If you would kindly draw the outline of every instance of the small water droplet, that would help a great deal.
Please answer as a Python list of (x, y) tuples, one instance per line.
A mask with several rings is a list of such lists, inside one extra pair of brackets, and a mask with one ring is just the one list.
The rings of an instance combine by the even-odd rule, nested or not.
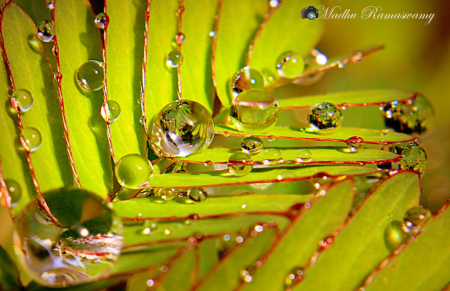
[(267, 148), (264, 152), (263, 159), (263, 163), (267, 165), (273, 165), (283, 161), (281, 152), (278, 149), (272, 148), (268, 149)]
[(229, 131), (225, 131), (222, 133), (224, 137), (229, 137), (230, 136), (230, 132)]
[(295, 78), (302, 73), (305, 67), (305, 63), (301, 55), (297, 53), (292, 51), (288, 51), (281, 54), (278, 58), (276, 64), (276, 69), (279, 76), (290, 79), (294, 79)]
[(308, 114), (307, 119), (312, 129), (316, 132), (321, 134), (325, 134), (333, 132), (336, 128), (340, 127), (343, 119), (343, 114), (339, 107), (331, 103), (323, 102), (324, 103), (319, 103), (312, 107)]
[(178, 8), (178, 11), (179, 15), (183, 14), (185, 10), (185, 7), (182, 5), (181, 4)]
[(347, 103), (343, 103), (338, 106), (342, 109), (340, 110), (346, 110), (348, 106), (348, 104)]
[(209, 32), (209, 36), (212, 37), (214, 37), (216, 34), (217, 33), (213, 30)]
[(242, 152), (234, 152), (230, 157), (228, 163), (228, 169), (229, 173), (235, 176), (242, 176), (246, 175), (251, 172), (253, 167), (252, 165), (252, 161), (251, 157), (247, 154)]
[(184, 33), (180, 32), (178, 34), (177, 32), (176, 39), (176, 43), (179, 45), (183, 44), (186, 40), (186, 37)]
[(59, 57), (59, 49), (57, 45), (55, 43), (52, 47), (52, 52), (55, 57)]
[(170, 235), (171, 234), (171, 230), (169, 229), (165, 229), (164, 232), (165, 235)]
[(102, 12), (98, 14), (97, 14), (94, 20), (95, 26), (100, 29), (104, 30), (108, 27), (109, 23), (109, 16), (106, 14)]
[(404, 231), (403, 227), (402, 222), (394, 220), (396, 221), (391, 221), (387, 226), (385, 230), (384, 237), (385, 243), (390, 252), (392, 252), (396, 249), (405, 241), (407, 237), (407, 233)]
[(20, 200), (22, 196), (22, 193), (20, 185), (14, 180), (8, 179), (5, 180), (6, 187), (8, 191), (9, 195), (11, 199), (10, 204), (11, 202), (11, 206), (15, 206)]
[(138, 154), (131, 154), (124, 156), (116, 163), (115, 168), (115, 172), (116, 178), (120, 185), (126, 188), (133, 189), (139, 189), (144, 188), (147, 186), (150, 175), (153, 173), (153, 167), (151, 163), (144, 157)]
[(253, 89), (264, 90), (264, 78), (262, 74), (258, 71), (247, 66), (235, 73), (230, 82), (230, 86), (231, 94), (235, 99), (239, 94), (245, 91)]
[(50, 42), (53, 40), (54, 34), (54, 26), (53, 21), (49, 20), (45, 20), (41, 22), (40, 22), (37, 27), (38, 31), (37, 35), (40, 40), (44, 42)]
[(304, 274), (302, 269), (300, 268), (294, 268), (293, 270), (288, 273), (285, 279), (285, 283), (287, 287), (291, 286), (296, 283), (300, 282), (302, 279)]
[(53, 10), (55, 8), (54, 4), (54, 0), (46, 0), (46, 5), (48, 8), (49, 9)]
[(147, 235), (149, 235), (155, 232), (158, 228), (156, 222), (150, 220), (146, 220), (144, 224), (144, 229), (142, 230), (142, 234)]
[(172, 50), (168, 55), (166, 59), (166, 63), (169, 68), (176, 68), (182, 64), (183, 60), (183, 56), (180, 51), (176, 50)]
[(250, 267), (246, 269), (241, 269), (240, 272), (241, 277), (244, 282), (249, 283), (253, 280), (252, 275), (255, 271), (255, 269), (254, 267)]
[(297, 154), (297, 162), (304, 163), (312, 161), (312, 154), (310, 150), (304, 149), (300, 149)]
[(150, 287), (154, 286), (155, 283), (154, 280), (150, 279), (151, 280), (147, 280), (146, 284), (148, 284), (146, 285)]
[(108, 101), (102, 104), (101, 111), (101, 115), (103, 118), (107, 123), (111, 123), (118, 119), (119, 118), (121, 113), (121, 109), (119, 105), (116, 101), (110, 100), (108, 100)]
[(146, 123), (146, 117), (145, 116), (141, 116), (139, 119), (139, 123), (141, 123), (143, 125), (147, 124)]
[(29, 152), (33, 152), (37, 150), (40, 146), (42, 142), (42, 138), (41, 134), (36, 128), (29, 127), (25, 128), (21, 131), (20, 139), (23, 147), (23, 148)]
[(97, 91), (103, 88), (104, 84), (104, 68), (101, 62), (95, 60), (91, 60), (81, 65), (77, 72), (76, 77), (77, 75), (77, 81), (81, 88), (88, 91)]
[(214, 126), (214, 122), (211, 114), (204, 106), (197, 102), (188, 100), (182, 100), (173, 102), (165, 106), (155, 117), (151, 133), (151, 146), (156, 155), (167, 157), (185, 157), (192, 154), (200, 152), (211, 144), (215, 133)]
[(389, 129), (384, 129), (382, 130), (380, 135), (384, 136), (388, 134), (390, 131)]
[(33, 98), (32, 94), (27, 90), (23, 89), (17, 89), (12, 93), (11, 100), (12, 102), (16, 103), (21, 112), (25, 112), (29, 110), (32, 106), (34, 101)]
[(286, 171), (281, 173), (277, 176), (277, 180), (282, 181), (288, 179), (295, 178), (295, 174), (294, 173), (289, 171)]
[(358, 62), (362, 61), (364, 55), (363, 52), (357, 52), (352, 56), (351, 57), (351, 61), (354, 62)]
[(275, 8), (279, 6), (281, 2), (281, 0), (270, 0), (269, 3), (270, 7)]
[(404, 221), (405, 229), (407, 232), (414, 233), (419, 233), (421, 228), (431, 216), (431, 211), (421, 206), (417, 206), (419, 207), (414, 207), (410, 209), (405, 213), (404, 217)]
[(323, 240), (319, 241), (319, 247), (324, 250), (328, 248), (333, 243), (334, 237), (332, 236), (330, 236), (328, 237)]
[(276, 139), (276, 137), (272, 135), (271, 135), (267, 137), (268, 141), (271, 142), (275, 141)]
[(242, 204), (241, 207), (242, 209), (246, 209), (247, 207), (247, 205), (246, 204)]
[(206, 200), (208, 195), (207, 190), (201, 187), (191, 187), (193, 188), (189, 189), (188, 196), (191, 200), (198, 202), (200, 202)]
[(242, 139), (241, 143), (241, 147), (242, 151), (248, 154), (253, 155), (260, 153), (263, 150), (264, 146), (262, 139), (257, 136), (249, 136), (251, 137), (246, 137)]
[(62, 77), (63, 77), (61, 73), (58, 71), (56, 71), (53, 76), (53, 78), (54, 78), (56, 82), (61, 83), (62, 81)]
[(204, 162), (204, 166), (207, 167), (212, 166), (212, 161), (209, 160)]
[(352, 136), (346, 140), (347, 147), (349, 152), (357, 152), (362, 149), (364, 148), (365, 144), (364, 140), (360, 137), (356, 136)]
[(340, 61), (338, 64), (338, 68), (344, 68), (344, 63)]

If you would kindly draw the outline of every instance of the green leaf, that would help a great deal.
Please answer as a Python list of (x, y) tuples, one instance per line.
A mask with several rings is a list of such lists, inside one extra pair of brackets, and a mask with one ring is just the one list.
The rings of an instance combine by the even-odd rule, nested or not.
[(42, 136), (42, 142), (39, 148), (34, 152), (30, 153), (32, 165), (41, 191), (45, 191), (73, 184), (72, 174), (64, 141), (64, 136), (59, 105), (53, 85), (53, 81), (48, 61), (42, 45), (36, 36), (37, 30), (30, 18), (13, 2), (8, 2), (3, 11), (1, 22), (1, 31), (4, 43), (5, 52), (16, 89), (26, 89), (33, 95), (34, 102), (30, 110), (21, 114), (23, 126), (36, 128)]
[(448, 226), (450, 225), (450, 211), (448, 207), (444, 212), (432, 217), (422, 229), (420, 235), (413, 240), (409, 240), (405, 249), (398, 255), (392, 258), (387, 266), (381, 269), (372, 282), (366, 287), (366, 291), (381, 290), (385, 291), (394, 290), (441, 290), (448, 284), (450, 276), (450, 231)]
[(287, 51), (294, 51), (302, 55), (307, 55), (315, 46), (321, 37), (323, 28), (323, 19), (317, 19), (313, 21), (301, 18), (302, 9), (311, 6), (319, 7), (321, 4), (319, 0), (308, 1), (290, 0), (280, 1), (279, 7), (273, 14), (262, 31), (258, 39), (255, 40), (254, 48), (250, 58), (250, 67), (263, 72), (270, 72), (271, 75), (275, 75), (276, 63), (278, 57), (283, 53)]
[(143, 126), (139, 121), (141, 114), (141, 105), (136, 101), (140, 100), (142, 76), (142, 64), (144, 55), (144, 38), (145, 14), (147, 1), (127, 1), (123, 2), (107, 0), (105, 4), (109, 18), (109, 24), (107, 28), (106, 53), (106, 70), (107, 90), (108, 100), (116, 101), (119, 105), (121, 109), (120, 117), (110, 124), (112, 143), (116, 161), (125, 155), (135, 153), (145, 155), (145, 148), (146, 134)]
[[(37, 26), (40, 22), (47, 19), (51, 19), (51, 10), (46, 7), (45, 5), (46, 5), (45, 1), (39, 1), (19, 0), (14, 0), (15, 4), (17, 4), (20, 8), (24, 10)], [(3, 1), (1, 2), (5, 2), (7, 1)]]
[(310, 208), (301, 210), (289, 227), (279, 235), (276, 243), (273, 247), (273, 252), (266, 256), (266, 262), (262, 267), (257, 269), (253, 278), (251, 284), (244, 286), (243, 290), (283, 290), (285, 286), (284, 280), (289, 272), (296, 268), (306, 265), (311, 257), (318, 248), (317, 242), (329, 235), (341, 225), (346, 219), (353, 201), (353, 181), (348, 179), (337, 183), (328, 189), (325, 196), (312, 203)]
[(218, 259), (218, 254), (217, 247), (219, 242), (217, 241), (220, 239), (209, 239), (202, 241), (198, 246), (198, 250), (200, 258), (200, 262), (199, 279), (200, 280), (212, 269), (214, 265), (218, 263), (219, 257)]
[(101, 107), (103, 100), (101, 91), (93, 92), (88, 92), (80, 88), (75, 80), (77, 71), (82, 64), (90, 60), (102, 60), (102, 45), (99, 32), (94, 23), (95, 16), (87, 1), (57, 0), (55, 4), (55, 11), (54, 21), (57, 39), (62, 78), (61, 86), (67, 124), (71, 147), (76, 169), (81, 183), (81, 187), (104, 197), (111, 191), (113, 178), (110, 154), (106, 134), (106, 125), (100, 114)]
[(213, 76), (215, 79), (215, 84), (218, 97), (224, 107), (230, 107), (233, 99), (229, 92), (230, 81), (234, 74), (240, 69), (246, 66), (246, 53), (257, 30), (265, 14), (269, 8), (268, 1), (264, 0), (221, 0), (221, 9), (219, 10), (217, 27), (215, 32), (217, 37), (213, 60)]
[(92, 291), (103, 290), (108, 287), (113, 286), (118, 283), (124, 280), (123, 278), (111, 278), (113, 279), (102, 280), (95, 282), (80, 285), (66, 288), (54, 288), (41, 286), (37, 284), (37, 283), (33, 281), (28, 285), (26, 290), (31, 291)]
[(410, 172), (401, 172), (381, 183), (362, 205), (345, 227), (334, 239), (333, 243), (324, 251), (320, 255), (314, 265), (306, 271), (305, 278), (293, 290), (355, 290), (359, 285), (382, 260), (390, 254), (384, 239), (385, 227), (393, 220), (402, 220), (405, 212), (410, 208), (418, 205), (420, 190), (418, 175)]
[(198, 275), (198, 266), (194, 266), (197, 264), (195, 251), (194, 249), (190, 249), (183, 254), (180, 258), (178, 258), (173, 267), (171, 267), (158, 287), (158, 290), (172, 290), (187, 291), (191, 289), (194, 284), (196, 279), (196, 275)]
[(111, 271), (111, 273), (115, 276), (129, 272), (135, 272), (138, 270), (149, 269), (149, 270), (163, 263), (175, 255), (178, 249), (172, 248), (173, 249), (167, 248), (166, 249), (159, 247), (161, 248), (152, 251), (130, 252), (123, 251), (121, 255), (115, 265)]
[(9, 256), (4, 248), (0, 245), (0, 289), (5, 291), (14, 290), (22, 290), (21, 285), (19, 279), (19, 272), (17, 268), (12, 260)]

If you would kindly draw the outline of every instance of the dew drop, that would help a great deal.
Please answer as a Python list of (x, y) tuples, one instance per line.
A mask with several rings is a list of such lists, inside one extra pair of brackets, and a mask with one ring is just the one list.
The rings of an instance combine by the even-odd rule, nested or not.
[(403, 228), (403, 224), (399, 221), (394, 220), (396, 221), (391, 221), (387, 226), (385, 230), (384, 237), (385, 243), (390, 252), (392, 252), (396, 249), (405, 241), (407, 237), (407, 233), (405, 232)]
[(300, 54), (292, 51), (288, 51), (281, 54), (278, 58), (276, 64), (276, 69), (279, 76), (290, 79), (294, 79), (295, 78), (302, 73), (305, 67), (305, 63)]
[(304, 149), (300, 149), (297, 154), (297, 162), (304, 163), (311, 162), (312, 160), (312, 154), (310, 150)]
[(154, 221), (148, 220), (144, 222), (144, 229), (142, 230), (142, 234), (147, 235), (149, 235), (155, 232), (158, 228), (157, 224)]
[(403, 156), (403, 157), (400, 161), (398, 169), (407, 170), (411, 170), (417, 172), (422, 176), (425, 172), (427, 167), (427, 155), (425, 150), (419, 142), (413, 141), (414, 142), (397, 143), (391, 144), (384, 147), (383, 149)]
[(91, 60), (81, 65), (76, 74), (78, 83), (84, 90), (91, 91), (97, 91), (103, 88), (104, 84), (104, 68), (101, 62), (95, 60)]
[(217, 33), (213, 30), (209, 32), (209, 36), (212, 37), (214, 37), (216, 34)]
[(328, 237), (323, 240), (319, 241), (319, 247), (323, 250), (324, 250), (330, 247), (334, 240), (334, 237), (332, 236), (330, 236)]
[(166, 201), (168, 201), (172, 200), (177, 197), (178, 194), (176, 189), (168, 187), (167, 187), (160, 190), (156, 193), (155, 194), (156, 197), (160, 197), (162, 199)]
[(230, 157), (228, 163), (228, 169), (229, 173), (235, 176), (242, 176), (246, 175), (251, 172), (253, 167), (252, 165), (252, 161), (251, 157), (247, 154), (242, 152), (234, 152)]
[(343, 115), (341, 109), (337, 106), (331, 103), (323, 102), (324, 103), (319, 103), (312, 107), (308, 114), (307, 119), (312, 129), (316, 132), (322, 134), (332, 133), (335, 129), (340, 127), (343, 119)]
[(224, 137), (229, 137), (230, 136), (230, 132), (229, 131), (225, 131), (222, 133)]
[(241, 144), (241, 148), (243, 152), (250, 155), (254, 155), (259, 153), (263, 150), (264, 146), (262, 139), (257, 136), (249, 136), (251, 137), (246, 137), (242, 139)]
[(263, 163), (267, 165), (273, 165), (283, 161), (281, 152), (278, 149), (272, 148), (268, 149), (267, 148), (264, 152), (263, 159)]
[(288, 179), (295, 178), (295, 174), (294, 173), (289, 171), (286, 171), (281, 173), (277, 176), (277, 180), (282, 181)]
[(15, 245), (21, 264), (30, 276), (40, 284), (51, 287), (65, 287), (84, 283), (95, 280), (100, 276), (109, 272), (120, 254), (123, 245), (122, 228), (122, 223), (120, 219), (99, 196), (82, 189), (57, 189), (43, 195), (50, 212), (49, 214), (41, 208), (37, 200), (32, 200), (17, 217), (15, 232)]
[(54, 78), (56, 82), (61, 83), (62, 79), (62, 74), (58, 71), (56, 71), (53, 76), (53, 78)]
[(253, 278), (252, 275), (255, 271), (255, 269), (254, 267), (250, 267), (246, 269), (241, 269), (240, 272), (241, 277), (244, 282), (249, 283), (251, 282)]
[(344, 63), (340, 61), (338, 64), (338, 68), (344, 68)]
[(11, 206), (15, 206), (20, 200), (22, 196), (22, 191), (20, 186), (15, 180), (7, 179), (5, 181), (8, 192), (11, 199), (10, 204), (11, 202)]
[(390, 131), (389, 129), (384, 129), (382, 130), (380, 135), (384, 136), (388, 134)]
[(232, 77), (230, 85), (230, 92), (233, 98), (236, 98), (241, 93), (245, 91), (253, 89), (264, 90), (264, 78), (262, 74), (258, 71), (247, 66), (240, 70)]
[(186, 8), (182, 5), (181, 4), (178, 8), (178, 11), (179, 15), (183, 14), (185, 9)]
[(172, 50), (168, 55), (166, 59), (166, 63), (169, 68), (176, 68), (182, 64), (183, 60), (183, 56), (180, 51), (176, 50)]
[(30, 127), (22, 129), (20, 137), (21, 143), (24, 149), (29, 152), (33, 152), (37, 150), (40, 146), (42, 142), (42, 138), (41, 133), (35, 128)]
[(102, 12), (98, 14), (97, 14), (94, 20), (95, 26), (100, 29), (104, 30), (108, 27), (109, 23), (109, 16), (106, 14)]
[(48, 8), (49, 9), (53, 10), (55, 8), (54, 3), (55, 0), (46, 0), (46, 5)]
[(141, 123), (143, 125), (147, 124), (146, 123), (146, 117), (145, 116), (141, 116), (139, 119), (139, 123)]
[(37, 27), (38, 31), (37, 35), (40, 40), (44, 42), (50, 42), (53, 40), (54, 34), (54, 26), (53, 21), (49, 20), (45, 20), (41, 22), (40, 22)]
[(165, 106), (155, 117), (151, 134), (151, 146), (156, 155), (167, 157), (185, 157), (192, 154), (200, 152), (211, 144), (215, 132), (213, 119), (211, 114), (204, 106), (197, 102), (188, 100), (182, 100), (173, 102)]
[(111, 123), (118, 119), (121, 113), (121, 109), (119, 105), (116, 101), (110, 100), (108, 100), (108, 101), (102, 104), (101, 111), (101, 115), (103, 118), (107, 123)]
[(153, 173), (153, 167), (151, 163), (144, 157), (138, 154), (131, 154), (124, 156), (116, 163), (115, 168), (115, 172), (116, 178), (120, 185), (126, 188), (133, 189), (139, 189), (144, 188), (147, 186), (150, 175)]
[(186, 40), (186, 37), (184, 33), (180, 32), (178, 34), (177, 32), (176, 39), (176, 43), (179, 45), (183, 44)]
[(209, 160), (204, 162), (204, 166), (207, 167), (212, 166), (212, 161)]
[(206, 200), (208, 195), (207, 190), (201, 187), (192, 187), (188, 192), (188, 197), (192, 200), (198, 202), (200, 202)]
[(262, 90), (247, 90), (238, 95), (230, 109), (230, 114), (231, 120), (237, 130), (244, 132), (257, 133), (265, 132), (274, 126), (277, 120), (278, 114), (278, 107), (272, 95)]
[(272, 135), (271, 135), (267, 137), (268, 141), (271, 142), (275, 141), (276, 139), (276, 137)]
[(358, 62), (362, 61), (364, 55), (363, 52), (357, 52), (352, 56), (351, 57), (351, 61), (354, 62)]
[(21, 112), (25, 112), (29, 110), (32, 106), (34, 101), (33, 98), (32, 94), (27, 90), (23, 89), (16, 89), (12, 94), (11, 98), (12, 102), (13, 102), (17, 103), (18, 107), (19, 108)]
[(279, 6), (281, 2), (281, 0), (270, 0), (269, 3), (270, 7), (275, 8)]
[(155, 283), (154, 280), (150, 279), (149, 281), (148, 279), (146, 283), (148, 287), (150, 287), (154, 286)]
[(360, 137), (356, 136), (352, 136), (346, 140), (347, 147), (349, 152), (357, 152), (364, 148), (365, 144), (364, 140)]
[(288, 273), (285, 279), (285, 283), (288, 287), (302, 280), (304, 274), (302, 269), (300, 268), (294, 268), (293, 270)]
[(57, 45), (55, 43), (52, 47), (52, 52), (55, 57), (59, 57), (59, 50)]
[(164, 232), (165, 235), (170, 235), (171, 234), (171, 230), (169, 229), (165, 229)]
[(405, 230), (412, 233), (418, 233), (427, 220), (431, 217), (431, 211), (421, 206), (417, 206), (419, 207), (414, 207), (410, 209), (405, 213), (404, 218)]

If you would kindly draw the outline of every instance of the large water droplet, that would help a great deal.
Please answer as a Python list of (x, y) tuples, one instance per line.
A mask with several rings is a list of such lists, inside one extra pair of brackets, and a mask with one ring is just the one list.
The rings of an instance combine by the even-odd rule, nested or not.
[(122, 230), (122, 223), (118, 217), (99, 196), (80, 189), (59, 189), (44, 194), (44, 198), (51, 213), (44, 212), (37, 200), (32, 200), (17, 217), (16, 221), (15, 236), (16, 251), (25, 270), (40, 284), (52, 287), (64, 287), (84, 283), (95, 280), (110, 270), (120, 254), (123, 243)]
[(50, 42), (53, 40), (54, 34), (54, 26), (53, 21), (49, 20), (45, 20), (41, 22), (37, 25), (38, 33), (37, 35), (40, 40), (44, 42)]
[(391, 252), (398, 248), (406, 239), (407, 235), (403, 228), (403, 224), (399, 221), (391, 221), (387, 226), (385, 230), (384, 237), (386, 246)]
[(249, 136), (251, 137), (246, 137), (242, 139), (241, 143), (241, 147), (242, 151), (248, 154), (253, 155), (260, 153), (263, 150), (264, 146), (262, 139), (257, 136)]
[(167, 157), (184, 157), (199, 152), (210, 145), (214, 136), (214, 123), (211, 113), (203, 106), (198, 102), (187, 100), (173, 102), (165, 106), (156, 116), (154, 120), (151, 136), (151, 146), (156, 155)]
[(414, 207), (410, 209), (405, 213), (404, 220), (405, 227), (408, 232), (417, 233), (419, 232), (421, 228), (425, 223), (431, 216), (431, 211), (421, 206), (417, 206), (419, 207)]
[(247, 66), (240, 70), (232, 77), (230, 85), (230, 91), (233, 98), (234, 99), (241, 93), (245, 91), (253, 89), (264, 90), (264, 78), (262, 74), (258, 71)]
[(304, 163), (312, 161), (312, 154), (310, 150), (304, 149), (300, 149), (297, 154), (297, 161), (301, 163)]
[(273, 165), (283, 161), (281, 152), (278, 149), (272, 148), (268, 149), (267, 148), (264, 152), (263, 159), (264, 164), (269, 165)]
[(291, 79), (295, 78), (302, 73), (305, 67), (305, 63), (301, 55), (297, 53), (292, 51), (288, 51), (283, 53), (278, 57), (276, 66), (277, 72), (279, 76)]
[(33, 97), (31, 93), (27, 90), (23, 89), (18, 89), (13, 92), (11, 97), (13, 101), (17, 102), (17, 104), (21, 112), (25, 112), (29, 110), (32, 107), (33, 103)]
[(108, 123), (114, 122), (114, 121), (118, 119), (121, 113), (121, 109), (119, 105), (116, 101), (110, 100), (109, 100), (103, 104), (101, 108), (101, 114), (104, 120)]
[(355, 136), (348, 138), (346, 141), (347, 147), (349, 152), (357, 152), (362, 149), (364, 148), (365, 144), (364, 140), (360, 137), (356, 136)]
[(8, 192), (11, 199), (10, 204), (11, 202), (11, 206), (15, 206), (20, 200), (22, 196), (22, 191), (20, 186), (15, 180), (7, 179), (5, 181)]
[(145, 188), (149, 184), (148, 180), (153, 171), (153, 167), (151, 163), (144, 157), (138, 154), (130, 154), (123, 157), (116, 163), (115, 168), (115, 172), (116, 178), (120, 185), (126, 188), (135, 189)]
[(29, 127), (22, 129), (20, 137), (21, 143), (25, 150), (32, 152), (36, 151), (40, 146), (42, 142), (42, 138), (41, 133), (35, 128)]
[(304, 274), (302, 269), (300, 268), (295, 268), (290, 272), (288, 273), (285, 279), (285, 282), (286, 286), (290, 286), (294, 284), (295, 283), (297, 283), (302, 280)]
[(183, 60), (183, 56), (181, 52), (177, 50), (172, 50), (168, 55), (166, 59), (166, 63), (169, 68), (176, 68), (182, 64)]
[(320, 134), (324, 134), (333, 132), (336, 128), (340, 127), (343, 119), (343, 115), (341, 109), (337, 106), (331, 103), (323, 102), (324, 103), (319, 103), (312, 107), (307, 117), (309, 123), (313, 130)]
[(208, 195), (207, 190), (201, 187), (192, 187), (188, 192), (188, 197), (192, 200), (198, 202), (205, 201)]
[(237, 130), (245, 132), (258, 133), (265, 132), (275, 125), (278, 115), (278, 107), (273, 97), (265, 91), (259, 90), (247, 90), (238, 95), (230, 109), (230, 114), (231, 120)]
[(252, 165), (252, 161), (251, 157), (247, 154), (242, 152), (236, 152), (231, 155), (229, 159), (228, 164), (229, 173), (235, 176), (243, 176), (251, 172), (253, 167)]
[(97, 91), (103, 88), (104, 82), (104, 68), (101, 62), (95, 60), (91, 60), (81, 65), (77, 72), (77, 81), (80, 86), (84, 89), (88, 91)]
[(102, 12), (98, 14), (97, 14), (94, 20), (94, 22), (97, 28), (102, 29), (104, 29), (103, 30), (107, 28), (109, 23), (109, 16), (106, 14)]
[[(391, 144), (384, 147), (383, 150), (387, 150), (391, 152), (395, 153), (399, 155), (403, 155), (403, 157), (400, 161), (398, 169), (417, 171), (422, 177), (425, 172), (427, 167), (427, 156), (425, 150), (420, 143), (413, 141), (414, 142), (397, 143)], [(390, 169), (396, 168), (395, 165), (384, 165), (386, 166), (390, 166)]]

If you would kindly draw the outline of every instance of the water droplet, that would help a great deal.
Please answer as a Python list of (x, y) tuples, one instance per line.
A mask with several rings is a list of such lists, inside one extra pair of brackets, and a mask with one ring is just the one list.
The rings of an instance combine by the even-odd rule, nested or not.
[(13, 102), (16, 102), (21, 112), (25, 112), (29, 110), (32, 107), (33, 103), (33, 97), (31, 93), (27, 90), (23, 89), (16, 89), (12, 94), (11, 98)]
[(340, 127), (343, 119), (343, 114), (339, 107), (331, 103), (323, 102), (324, 103), (319, 103), (312, 107), (307, 117), (309, 123), (313, 130), (318, 133), (323, 134), (329, 133), (333, 132), (336, 128)]
[(80, 86), (84, 89), (88, 91), (97, 91), (103, 88), (104, 82), (104, 68), (101, 62), (95, 60), (91, 60), (81, 65), (77, 72), (77, 81)]
[(230, 109), (230, 114), (231, 120), (237, 130), (245, 132), (256, 133), (265, 132), (275, 125), (278, 115), (278, 107), (273, 96), (262, 90), (247, 90), (238, 95)]
[(176, 50), (172, 50), (168, 55), (166, 61), (167, 66), (170, 68), (176, 68), (182, 64), (183, 60), (183, 56), (180, 51)]
[(347, 103), (343, 103), (338, 106), (342, 109), (340, 110), (346, 110), (348, 106), (348, 104)]
[(155, 192), (155, 197), (158, 197), (166, 201), (168, 201), (172, 200), (178, 196), (178, 192), (177, 189), (166, 187), (167, 188), (160, 189)]
[(269, 3), (270, 7), (275, 8), (279, 6), (281, 2), (281, 0), (270, 0)]
[(262, 74), (258, 71), (247, 66), (240, 70), (233, 76), (231, 80), (230, 87), (232, 97), (236, 98), (239, 94), (245, 91), (253, 89), (264, 90), (264, 78)]
[(251, 172), (253, 167), (252, 165), (252, 161), (251, 157), (247, 154), (242, 152), (234, 152), (230, 157), (228, 163), (228, 167), (229, 173), (235, 176), (243, 176)]
[(434, 121), (435, 113), (433, 108), (429, 101), (423, 95), (418, 95), (411, 104), (395, 101), (389, 102), (379, 108), (385, 116), (385, 122), (386, 126), (393, 129), (398, 132), (409, 134), (415, 133), (420, 134), (424, 133), (432, 127)]
[(419, 207), (414, 207), (408, 210), (405, 214), (404, 218), (405, 230), (412, 233), (416, 233), (420, 232), (420, 229), (431, 216), (431, 211), (421, 206), (417, 206)]
[(304, 274), (302, 269), (300, 268), (294, 268), (293, 270), (288, 273), (285, 279), (285, 282), (286, 286), (291, 286), (295, 283), (297, 283), (302, 280)]
[(297, 53), (292, 51), (288, 51), (281, 54), (278, 58), (276, 63), (276, 67), (278, 75), (285, 78), (291, 79), (295, 78), (302, 73), (305, 67), (305, 63), (301, 55)]
[(272, 148), (268, 149), (267, 148), (264, 152), (263, 159), (263, 163), (267, 165), (273, 165), (283, 161), (281, 152), (278, 149)]
[(413, 141), (414, 142), (397, 143), (391, 144), (384, 147), (383, 149), (403, 156), (403, 157), (400, 161), (398, 169), (406, 170), (410, 170), (418, 172), (422, 177), (425, 172), (427, 167), (427, 156), (425, 150), (419, 142)]
[(304, 149), (300, 149), (297, 154), (297, 162), (304, 163), (312, 161), (312, 154), (310, 150)]
[(15, 180), (7, 179), (5, 181), (8, 192), (11, 199), (10, 204), (11, 202), (11, 206), (15, 206), (20, 200), (22, 195), (21, 187)]
[(206, 189), (199, 187), (191, 187), (193, 188), (189, 189), (188, 196), (190, 199), (194, 201), (199, 202), (206, 200), (208, 194), (206, 190)]
[(167, 157), (185, 157), (192, 154), (200, 152), (211, 144), (215, 132), (213, 119), (211, 113), (203, 106), (198, 102), (187, 100), (173, 102), (165, 106), (155, 117), (151, 134), (151, 146), (156, 155)]
[(62, 74), (58, 71), (56, 71), (53, 76), (53, 78), (54, 78), (56, 82), (61, 83), (62, 79)]
[(48, 8), (49, 9), (53, 10), (55, 8), (54, 4), (54, 0), (46, 0), (46, 5)]
[(384, 129), (382, 130), (380, 135), (384, 136), (388, 134), (390, 131), (389, 129)]
[(228, 131), (224, 131), (223, 134), (224, 137), (229, 137), (230, 136), (230, 132)]
[(40, 40), (44, 42), (50, 42), (53, 40), (54, 34), (54, 25), (52, 21), (50, 20), (45, 20), (41, 22), (40, 22), (37, 27), (38, 31), (37, 35)]
[(214, 37), (216, 34), (217, 33), (213, 30), (209, 32), (209, 36), (212, 37)]
[(255, 269), (254, 267), (250, 267), (246, 269), (241, 269), (240, 272), (241, 277), (244, 282), (249, 283), (253, 280), (252, 275), (255, 271)]
[(106, 14), (102, 12), (98, 14), (97, 14), (94, 20), (95, 26), (98, 28), (103, 30), (107, 28), (109, 24), (109, 16)]
[(151, 287), (155, 284), (154, 280), (150, 279), (151, 280), (147, 280), (146, 285), (147, 283), (147, 286)]
[(143, 125), (147, 124), (146, 123), (146, 117), (145, 116), (141, 116), (139, 119), (139, 123), (141, 123)]
[(52, 47), (52, 52), (55, 57), (58, 57), (59, 55), (59, 49), (57, 45), (55, 43)]
[(179, 45), (183, 44), (186, 40), (186, 37), (184, 33), (180, 32), (178, 34), (177, 32), (176, 39), (176, 43)]
[(204, 166), (207, 167), (212, 166), (212, 161), (209, 160), (204, 162)]
[(344, 63), (340, 61), (338, 64), (338, 68), (344, 68)]
[(362, 61), (364, 55), (363, 52), (357, 52), (352, 56), (351, 57), (351, 61), (354, 62), (358, 62)]
[(360, 137), (356, 136), (352, 136), (346, 140), (347, 147), (349, 152), (357, 152), (362, 149), (364, 148), (365, 144), (364, 140)]
[(246, 137), (242, 139), (241, 143), (241, 147), (242, 151), (248, 154), (253, 155), (260, 153), (263, 150), (264, 146), (262, 139), (257, 136), (249, 136), (251, 137)]
[(158, 228), (156, 222), (150, 220), (146, 220), (144, 223), (144, 229), (142, 230), (142, 234), (147, 235), (149, 235), (155, 232)]
[(21, 143), (24, 149), (30, 152), (33, 152), (37, 150), (40, 146), (42, 142), (42, 138), (41, 133), (35, 128), (30, 127), (22, 129), (20, 137)]
[(38, 200), (34, 199), (27, 205), (17, 217), (15, 230), (16, 234), (15, 245), (22, 265), (30, 276), (40, 284), (51, 287), (65, 287), (84, 283), (95, 280), (100, 276), (109, 272), (120, 254), (123, 243), (122, 230), (122, 223), (118, 217), (99, 196), (82, 189), (60, 189), (45, 193), (43, 196), (51, 213), (45, 212), (40, 206)]
[(178, 8), (178, 11), (179, 15), (183, 14), (183, 13), (185, 9), (186, 8), (182, 5), (181, 4)]
[(144, 157), (138, 154), (130, 154), (125, 156), (124, 156), (116, 163), (115, 168), (115, 172), (116, 178), (120, 185), (126, 188), (135, 189), (145, 188), (147, 186), (149, 178), (153, 171), (153, 167), (151, 163)]
[(286, 171), (281, 173), (277, 176), (277, 180), (282, 181), (288, 179), (295, 178), (295, 174), (294, 173), (289, 171)]
[(108, 100), (108, 101), (102, 104), (101, 111), (101, 115), (103, 118), (107, 123), (111, 123), (118, 119), (121, 113), (121, 109), (119, 105), (116, 101), (110, 100)]
[(392, 252), (396, 249), (405, 241), (407, 237), (407, 233), (404, 231), (402, 223), (399, 221), (391, 221), (387, 226), (385, 230), (384, 237), (385, 243), (390, 252)]
[(267, 137), (268, 141), (271, 142), (275, 141), (276, 139), (276, 137), (272, 135), (271, 135)]
[(171, 230), (169, 229), (165, 229), (164, 232), (164, 234), (169, 235), (171, 234)]
[(319, 247), (324, 250), (331, 246), (332, 242), (333, 244), (334, 238), (333, 236), (330, 236), (328, 237), (323, 240), (319, 241)]
[(311, 55), (315, 57), (315, 62), (320, 65), (323, 65), (327, 64), (328, 61), (328, 57), (323, 53), (319, 50), (318, 49), (314, 49), (311, 51)]

